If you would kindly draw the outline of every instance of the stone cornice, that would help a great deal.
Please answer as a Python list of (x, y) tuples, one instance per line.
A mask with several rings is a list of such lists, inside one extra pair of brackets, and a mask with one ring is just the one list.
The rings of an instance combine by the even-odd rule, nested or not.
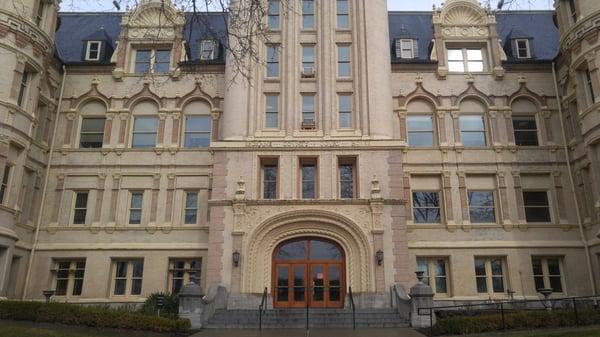
[[(374, 201), (370, 199), (317, 199), (305, 200), (301, 199), (289, 200), (280, 199), (282, 200), (211, 200), (208, 202), (210, 206), (230, 206), (234, 204), (242, 203), (246, 206), (288, 206), (292, 205), (299, 206), (324, 205), (358, 205), (369, 206)], [(380, 199), (376, 201), (382, 203), (385, 205), (402, 205), (406, 204), (406, 201), (402, 199)]]

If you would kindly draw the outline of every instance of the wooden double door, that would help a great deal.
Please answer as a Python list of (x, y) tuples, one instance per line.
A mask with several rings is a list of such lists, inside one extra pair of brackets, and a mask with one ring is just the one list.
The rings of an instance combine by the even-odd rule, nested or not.
[(320, 238), (304, 238), (285, 242), (278, 246), (274, 253), (273, 260), (273, 287), (274, 307), (281, 308), (303, 308), (307, 307), (316, 308), (342, 308), (344, 304), (346, 283), (345, 278), (345, 264), (343, 251), (336, 243)]

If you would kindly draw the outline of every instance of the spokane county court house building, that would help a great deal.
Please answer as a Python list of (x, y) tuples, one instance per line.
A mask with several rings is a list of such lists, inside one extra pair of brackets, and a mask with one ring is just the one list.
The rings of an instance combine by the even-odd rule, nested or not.
[[(167, 1), (146, 0), (124, 13), (57, 13), (57, 0), (17, 0), (0, 2), (0, 298), (43, 300), (43, 290), (55, 290), (54, 300), (81, 303), (135, 303), (158, 291), (178, 292), (186, 283), (199, 283), (206, 292), (220, 285), (228, 291), (230, 306), (256, 308), (266, 287), (273, 307), (342, 307), (350, 286), (363, 306), (388, 304), (392, 285), (408, 289), (416, 283), (415, 270), (423, 270), (438, 303), (511, 298), (537, 298), (539, 288), (552, 288), (556, 297), (593, 295), (600, 284), (600, 3), (596, 0), (556, 0), (555, 11), (492, 11), (471, 0), (451, 0), (429, 12), (388, 12), (385, 0), (292, 1), (291, 9), (274, 0), (269, 1), (267, 42), (257, 40), (258, 60), (248, 60), (250, 82), (239, 77), (226, 50), (226, 17), (221, 13), (204, 13), (199, 21), (192, 14), (180, 12)], [(304, 286), (315, 289), (305, 297)]]

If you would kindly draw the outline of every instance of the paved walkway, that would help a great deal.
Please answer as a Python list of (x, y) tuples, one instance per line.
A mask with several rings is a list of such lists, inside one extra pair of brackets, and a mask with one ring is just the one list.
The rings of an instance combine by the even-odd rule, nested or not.
[(422, 337), (425, 336), (415, 330), (407, 328), (379, 329), (374, 328), (372, 329), (311, 329), (309, 333), (303, 329), (265, 329), (261, 331), (257, 330), (227, 329), (207, 329), (189, 337)]

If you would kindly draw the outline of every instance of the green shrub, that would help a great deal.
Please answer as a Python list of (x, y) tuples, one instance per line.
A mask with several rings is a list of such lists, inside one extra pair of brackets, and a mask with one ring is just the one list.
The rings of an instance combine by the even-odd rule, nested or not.
[(63, 303), (22, 302), (18, 301), (0, 301), (0, 319), (66, 324), (67, 325), (78, 325), (101, 328), (110, 328), (153, 331), (156, 332), (185, 332), (189, 330), (191, 326), (189, 320), (185, 319), (171, 319), (143, 314), (122, 309), (111, 309), (104, 307), (88, 307), (71, 304)]
[(160, 315), (161, 317), (172, 318), (177, 318), (178, 316), (179, 303), (177, 295), (172, 294), (168, 293), (159, 293), (152, 293), (146, 300), (140, 310), (141, 313), (148, 315), (157, 315), (158, 311), (157, 304), (157, 298), (160, 294), (164, 296), (164, 305), (161, 310)]
[[(504, 316), (505, 324), (506, 329), (526, 329), (566, 327), (576, 325), (574, 311), (557, 309), (552, 311), (541, 310), (531, 311), (506, 312)], [(438, 335), (453, 334), (465, 334), (482, 333), (502, 330), (502, 317), (500, 313), (473, 315), (454, 315), (446, 313), (442, 317), (438, 319), (435, 328)], [(595, 310), (587, 309), (578, 311), (579, 324), (583, 325), (600, 324), (600, 312)]]

